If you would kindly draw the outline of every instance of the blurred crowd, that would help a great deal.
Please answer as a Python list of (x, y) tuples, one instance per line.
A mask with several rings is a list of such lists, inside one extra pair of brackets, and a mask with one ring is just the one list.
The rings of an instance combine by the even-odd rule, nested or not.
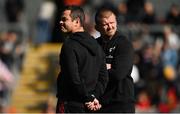
[(27, 33), (27, 27), (25, 22), (24, 13), (24, 1), (22, 0), (1, 0), (0, 3), (0, 13), (1, 11), (0, 28), (0, 112), (6, 112), (8, 106), (10, 105), (11, 101), (11, 97), (12, 93), (15, 88), (18, 81), (19, 75), (22, 68), (23, 59), (25, 54), (26, 46), (27, 42), (27, 38), (25, 34)]
[[(180, 112), (180, 45), (180, 4), (177, 4), (178, 0), (167, 1), (171, 4), (167, 7), (167, 11), (163, 12), (164, 16), (160, 16), (157, 9), (161, 7), (167, 3), (164, 3), (152, 0), (40, 0), (37, 13), (35, 16), (34, 27), (28, 23), (28, 15), (26, 12), (28, 4), (27, 3), (28, 0), (0, 0), (0, 10), (1, 16), (0, 21), (1, 25), (0, 30), (0, 112), (10, 102), (10, 94), (13, 90), (13, 86), (17, 81), (19, 73), (22, 69), (23, 60), (25, 56), (28, 46), (27, 44), (31, 43), (37, 46), (44, 43), (51, 42), (63, 42), (64, 40), (63, 34), (59, 30), (59, 21), (61, 8), (66, 5), (79, 5), (83, 7), (86, 13), (86, 23), (85, 27), (90, 34), (96, 38), (100, 35), (94, 28), (94, 15), (98, 7), (103, 4), (117, 8), (119, 13), (118, 20), (118, 30), (132, 41), (135, 51), (134, 63), (132, 75), (135, 83), (136, 112)], [(161, 4), (155, 5), (156, 2)]]

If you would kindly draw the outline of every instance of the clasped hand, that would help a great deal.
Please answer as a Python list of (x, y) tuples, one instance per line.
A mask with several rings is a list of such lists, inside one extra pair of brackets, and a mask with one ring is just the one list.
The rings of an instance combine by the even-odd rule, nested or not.
[(96, 111), (100, 109), (102, 107), (100, 103), (99, 105), (99, 102), (95, 97), (94, 101), (85, 103), (85, 107), (86, 105), (88, 109), (92, 111)]

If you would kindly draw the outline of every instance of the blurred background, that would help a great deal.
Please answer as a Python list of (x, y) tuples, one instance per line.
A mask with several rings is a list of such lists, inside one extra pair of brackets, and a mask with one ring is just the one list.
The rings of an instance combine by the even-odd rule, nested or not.
[(119, 13), (118, 18), (118, 30), (132, 41), (135, 51), (134, 65), (133, 67), (132, 76), (135, 84), (136, 112), (180, 112), (180, 37), (180, 0), (0, 0), (0, 112), (15, 113), (55, 113), (56, 97), (56, 78), (60, 69), (58, 64), (60, 51), (64, 38), (59, 29), (59, 21), (61, 8), (65, 5), (77, 5), (82, 6), (86, 13), (86, 29), (90, 34), (96, 38), (99, 37), (99, 33), (94, 29), (94, 17), (97, 7), (103, 4), (107, 4), (117, 8)]

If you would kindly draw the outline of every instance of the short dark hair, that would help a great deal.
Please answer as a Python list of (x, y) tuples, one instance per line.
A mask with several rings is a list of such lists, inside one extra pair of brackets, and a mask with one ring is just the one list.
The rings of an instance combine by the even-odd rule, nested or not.
[(118, 21), (118, 16), (117, 18), (118, 14), (118, 10), (113, 6), (108, 4), (107, 5), (103, 5), (98, 8), (97, 11), (95, 15), (95, 23), (98, 24), (99, 24), (99, 19), (101, 15), (102, 12), (109, 11), (113, 13), (116, 17), (116, 21)]
[(85, 14), (83, 9), (79, 6), (73, 5), (68, 5), (70, 6), (65, 6), (63, 10), (63, 11), (68, 10), (72, 11), (71, 12), (70, 17), (71, 15), (72, 20), (74, 20), (78, 18), (80, 19), (81, 26), (84, 26), (85, 20)]

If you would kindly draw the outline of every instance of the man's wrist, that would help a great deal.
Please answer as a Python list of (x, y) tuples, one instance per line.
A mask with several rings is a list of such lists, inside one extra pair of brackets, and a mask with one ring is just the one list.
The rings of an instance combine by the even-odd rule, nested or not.
[(94, 94), (91, 94), (91, 101), (94, 101), (95, 97), (96, 98)]
[(93, 94), (88, 94), (90, 95), (86, 96), (85, 102), (90, 102), (94, 101), (95, 97), (95, 95)]

